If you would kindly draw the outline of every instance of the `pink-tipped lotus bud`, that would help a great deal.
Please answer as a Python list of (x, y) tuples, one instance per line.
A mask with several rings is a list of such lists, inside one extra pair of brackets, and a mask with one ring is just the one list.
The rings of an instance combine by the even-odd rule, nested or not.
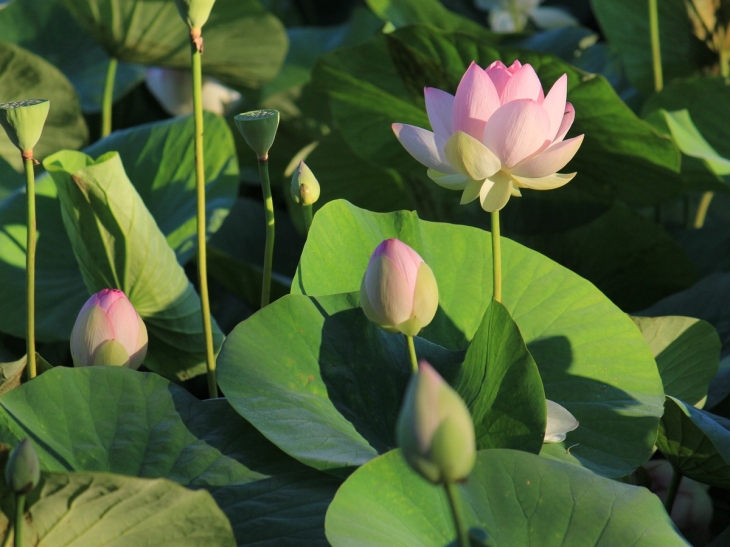
[(40, 467), (38, 457), (30, 439), (26, 438), (14, 448), (9, 457), (5, 469), (5, 479), (8, 486), (15, 494), (26, 495), (38, 485), (40, 478)]
[(384, 241), (376, 248), (371, 257), (361, 285), (360, 294), (361, 306), (368, 319), (386, 331), (394, 333), (399, 332), (413, 337), (432, 321), (438, 308), (438, 288), (433, 272), (416, 251), (397, 239), (389, 239)]
[(71, 350), (74, 366), (93, 366), (97, 365), (120, 366), (137, 369), (142, 363), (147, 351), (148, 337), (145, 325), (123, 291), (115, 289), (104, 289), (91, 297), (83, 306), (78, 316), (72, 332), (71, 341)]
[(476, 448), (474, 427), (471, 415), (464, 402), (461, 398), (426, 361), (420, 361), (419, 372), (411, 377), (397, 423), (396, 438), (404, 457), (410, 466), (427, 480), (435, 484), (450, 483), (465, 480), (474, 467), (476, 456)]

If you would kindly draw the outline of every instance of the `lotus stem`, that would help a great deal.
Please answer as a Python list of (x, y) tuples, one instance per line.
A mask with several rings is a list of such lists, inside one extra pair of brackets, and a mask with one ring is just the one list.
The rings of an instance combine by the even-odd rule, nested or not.
[(405, 334), (410, 357), (413, 375), (418, 372), (418, 363), (413, 337)]
[(261, 309), (269, 304), (274, 242), (275, 236), (275, 223), (273, 202), (270, 183), (268, 165), (268, 154), (264, 157), (258, 156), (258, 164), (263, 194), (267, 228), (266, 233), (265, 251), (261, 300)]
[(208, 291), (207, 269), (206, 234), (205, 183), (203, 137), (204, 127), (202, 101), (202, 68), (201, 64), (202, 46), (202, 39), (199, 29), (195, 29), (190, 32), (191, 41), (194, 119), (194, 139), (197, 204), (197, 264), (203, 326), (205, 342), (208, 387), (209, 397), (218, 398), (218, 391), (216, 379), (216, 367)]
[(308, 233), (311, 227), (312, 221), (313, 220), (312, 205), (303, 205), (302, 208), (303, 215), (305, 227), (305, 233), (309, 234)]
[(682, 474), (676, 467), (672, 466), (672, 475), (668, 489), (666, 498), (664, 504), (666, 510), (671, 519), (671, 514), (674, 503), (682, 478)]
[(694, 229), (699, 229), (703, 227), (705, 222), (709, 206), (714, 196), (714, 192), (708, 191), (704, 192), (700, 201), (695, 218), (694, 225)]
[(24, 510), (26, 494), (16, 494), (15, 498), (16, 504), (14, 539), (14, 547), (23, 547), (23, 532)]
[(118, 64), (118, 60), (114, 57), (111, 57), (109, 63), (106, 76), (104, 90), (102, 106), (102, 114), (101, 139), (107, 136), (111, 133), (112, 127), (112, 114), (113, 96), (116, 72)]
[(26, 313), (26, 346), (28, 378), (32, 380), (36, 375), (35, 326), (35, 275), (36, 241), (36, 213), (34, 167), (33, 151), (22, 152), (23, 161), (26, 175), (27, 212), (26, 272), (26, 302), (27, 306)]
[(501, 258), (500, 224), (499, 219), (499, 211), (493, 211), (491, 215), (492, 253), (493, 267), (493, 299), (501, 304), (502, 298)]
[(649, 0), (649, 17), (651, 41), (652, 55), (654, 78), (654, 86), (656, 92), (661, 91), (663, 87), (663, 78), (661, 56), (658, 11), (657, 0)]
[(459, 547), (470, 547), (470, 542), (466, 525), (459, 499), (459, 494), (455, 483), (447, 483), (444, 485), (446, 491), (457, 535), (457, 542)]

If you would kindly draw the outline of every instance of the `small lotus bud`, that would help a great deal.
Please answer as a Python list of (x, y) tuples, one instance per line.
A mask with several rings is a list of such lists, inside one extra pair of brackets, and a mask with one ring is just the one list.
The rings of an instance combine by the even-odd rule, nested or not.
[(319, 199), (320, 193), (320, 187), (316, 178), (309, 167), (301, 160), (292, 177), (291, 186), (291, 194), (295, 203), (302, 205), (312, 205)]
[(23, 101), (0, 103), (0, 122), (12, 143), (23, 152), (32, 151), (39, 140), (49, 111), (50, 103), (47, 99), (32, 99)]
[(267, 159), (269, 151), (275, 138), (279, 122), (279, 112), (275, 110), (257, 110), (236, 115), (234, 119), (237, 126), (240, 132), (249, 146), (255, 151), (259, 159)]
[(125, 366), (136, 370), (142, 363), (147, 351), (148, 337), (146, 328), (142, 320), (124, 293), (116, 289), (104, 289), (90, 298), (81, 309), (71, 334), (71, 350), (74, 366), (94, 366), (98, 365), (115, 366)]
[(550, 400), (546, 400), (547, 408), (547, 416), (546, 429), (543, 443), (553, 443), (562, 442), (566, 437), (568, 432), (575, 430), (579, 426), (579, 422), (575, 418), (569, 411), (557, 403)]
[(432, 321), (438, 308), (438, 287), (432, 270), (412, 248), (397, 239), (389, 239), (384, 241), (376, 248), (371, 257), (361, 285), (360, 294), (361, 306), (368, 319), (386, 331), (394, 333), (399, 332), (413, 337)]
[(450, 483), (466, 479), (474, 466), (476, 458), (476, 448), (474, 427), (471, 415), (464, 402), (459, 396), (425, 360), (419, 363), (419, 371), (411, 377), (397, 422), (396, 437), (404, 457), (410, 466), (427, 480), (435, 484)]
[(8, 486), (15, 494), (23, 495), (27, 494), (31, 491), (38, 485), (40, 478), (40, 466), (37, 454), (30, 439), (26, 438), (13, 449), (10, 455), (5, 468), (5, 479)]
[(208, 19), (213, 6), (216, 0), (175, 0), (175, 3), (182, 18), (186, 23), (190, 29), (201, 29)]

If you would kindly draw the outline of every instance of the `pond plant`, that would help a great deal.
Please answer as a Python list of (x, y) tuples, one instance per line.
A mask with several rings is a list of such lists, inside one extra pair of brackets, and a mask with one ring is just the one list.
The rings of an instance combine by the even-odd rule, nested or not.
[(276, 546), (723, 546), (730, 542), (730, 254), (730, 153), (728, 55), (729, 1), (533, 0), (350, 0), (337, 3), (266, 0), (11, 0), (0, 3), (0, 350), (0, 544), (14, 547), (75, 545)]

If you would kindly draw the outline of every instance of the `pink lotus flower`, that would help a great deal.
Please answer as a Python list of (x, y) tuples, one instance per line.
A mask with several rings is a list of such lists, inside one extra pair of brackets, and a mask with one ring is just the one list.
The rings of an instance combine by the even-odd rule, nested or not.
[(87, 366), (100, 365), (123, 366), (136, 369), (141, 365), (147, 351), (148, 337), (145, 325), (123, 291), (115, 289), (105, 289), (90, 297), (80, 311), (71, 334), (71, 350), (74, 366)]
[(428, 176), (443, 188), (463, 191), (461, 203), (467, 203), (479, 198), (483, 209), (490, 212), (502, 209), (511, 195), (520, 196), (520, 187), (544, 191), (566, 185), (576, 175), (558, 173), (574, 156), (583, 140), (583, 135), (563, 141), (576, 116), (573, 106), (566, 102), (568, 78), (565, 74), (557, 80), (548, 94), (544, 95), (538, 76), (529, 64), (523, 65), (517, 60), (508, 68), (500, 61), (495, 61), (485, 71), (473, 62), (462, 78), (455, 96), (435, 88), (425, 88), (426, 109), (433, 132), (410, 125), (395, 123), (392, 128), (399, 141), (416, 160), (428, 167)]
[(360, 296), (362, 309), (369, 320), (385, 330), (394, 333), (399, 332), (413, 337), (432, 321), (438, 308), (438, 289), (433, 272), (416, 251), (397, 239), (389, 239), (384, 241), (376, 248), (371, 257), (361, 285)]

